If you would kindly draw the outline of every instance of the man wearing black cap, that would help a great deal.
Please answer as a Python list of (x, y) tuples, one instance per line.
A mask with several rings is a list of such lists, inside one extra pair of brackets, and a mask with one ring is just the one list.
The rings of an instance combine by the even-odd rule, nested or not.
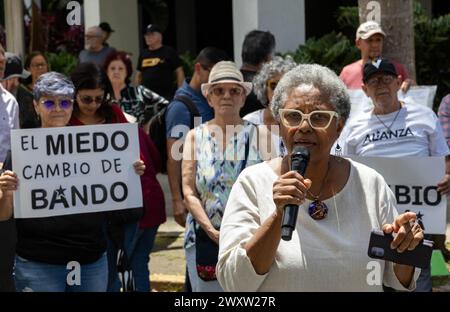
[[(176, 89), (176, 87), (181, 87), (185, 78), (181, 61), (176, 51), (172, 48), (162, 44), (162, 29), (157, 25), (151, 24), (146, 27), (146, 31), (144, 36), (148, 49), (143, 50), (139, 56), (135, 81), (136, 86), (141, 84), (169, 100), (171, 100)], [(176, 76), (176, 85), (174, 83), (174, 72)]]
[(39, 122), (33, 104), (33, 95), (25, 86), (21, 84), (19, 79), (27, 79), (31, 74), (23, 68), (21, 59), (17, 55), (7, 52), (5, 53), (6, 59), (5, 72), (3, 80), (1, 82), (4, 88), (10, 92), (16, 99), (19, 105), (19, 120), (20, 128), (34, 128), (39, 126)]
[(111, 27), (109, 23), (105, 22), (103, 22), (99, 24), (99, 26), (101, 29), (103, 33), (103, 46), (108, 47), (109, 45), (107, 42), (110, 37), (112, 32), (115, 32)]
[[(446, 156), (446, 171), (443, 178), (437, 185), (437, 190), (442, 196), (450, 194), (450, 152), (437, 116), (432, 110), (425, 106), (414, 103), (398, 101), (397, 94), (401, 84), (401, 78), (397, 73), (394, 64), (386, 59), (378, 59), (378, 60), (366, 63), (363, 70), (363, 90), (373, 103), (373, 109), (361, 112), (350, 118), (347, 122), (345, 129), (342, 133), (338, 143), (342, 148), (342, 154), (350, 156), (411, 157)], [(423, 269), (417, 281), (416, 291), (431, 291), (431, 282), (430, 269)]]

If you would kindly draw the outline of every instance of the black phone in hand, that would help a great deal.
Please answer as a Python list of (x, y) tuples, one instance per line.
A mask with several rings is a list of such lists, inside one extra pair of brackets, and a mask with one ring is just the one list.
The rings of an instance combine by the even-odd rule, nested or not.
[(390, 261), (394, 263), (403, 264), (421, 268), (423, 269), (429, 267), (434, 243), (428, 240), (423, 240), (414, 250), (410, 251), (406, 250), (400, 254), (396, 249), (391, 249), (390, 245), (393, 239), (393, 234), (385, 234), (382, 230), (374, 229), (371, 233), (368, 251), (368, 256), (371, 258), (386, 260)]

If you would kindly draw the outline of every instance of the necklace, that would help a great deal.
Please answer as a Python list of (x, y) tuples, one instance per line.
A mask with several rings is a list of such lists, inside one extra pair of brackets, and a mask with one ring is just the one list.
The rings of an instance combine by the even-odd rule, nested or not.
[(397, 112), (393, 120), (389, 126), (388, 126), (379, 118), (377, 114), (374, 114), (375, 116), (378, 120), (378, 121), (382, 123), (384, 127), (388, 130), (388, 134), (393, 132), (392, 131), (391, 128), (395, 122), (402, 108), (400, 104), (400, 108)]
[(306, 190), (312, 198), (313, 196), (313, 202), (309, 205), (308, 210), (309, 215), (315, 220), (321, 220), (325, 218), (327, 216), (328, 212), (328, 208), (326, 204), (320, 200), (320, 196), (321, 196), (323, 190), (323, 186), (326, 185), (326, 184), (330, 170), (330, 163), (329, 163), (327, 171), (327, 173), (323, 182), (320, 189), (320, 193), (317, 196), (313, 194), (310, 190)]

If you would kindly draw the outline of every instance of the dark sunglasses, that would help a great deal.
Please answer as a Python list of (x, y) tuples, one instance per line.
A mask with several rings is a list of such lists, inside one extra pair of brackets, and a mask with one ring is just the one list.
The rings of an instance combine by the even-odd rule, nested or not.
[(99, 104), (103, 103), (104, 99), (104, 96), (96, 96), (95, 98), (91, 96), (85, 95), (83, 96), (79, 96), (80, 101), (84, 104), (86, 104), (88, 105), (94, 102), (94, 101), (98, 104)]
[(271, 79), (267, 81), (267, 86), (273, 91), (274, 91), (279, 81), (277, 80), (273, 80)]
[(43, 100), (39, 102), (48, 110), (52, 110), (56, 108), (57, 102), (59, 106), (59, 107), (64, 110), (71, 108), (73, 104), (73, 100), (69, 99), (62, 99), (58, 101), (47, 99), (48, 100)]

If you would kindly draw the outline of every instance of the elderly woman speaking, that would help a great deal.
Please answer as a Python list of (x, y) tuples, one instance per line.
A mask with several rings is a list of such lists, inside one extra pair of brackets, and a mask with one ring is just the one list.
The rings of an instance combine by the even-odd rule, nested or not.
[[(219, 259), (217, 267), (218, 280), (226, 291), (382, 291), (382, 284), (398, 289), (409, 290), (415, 288), (415, 281), (420, 270), (413, 267), (370, 259), (367, 254), (370, 233), (372, 228), (382, 228), (385, 233), (398, 233), (391, 246), (401, 251), (414, 249), (424, 237), (420, 227), (412, 222), (416, 217), (414, 213), (397, 215), (394, 196), (382, 176), (370, 168), (353, 161), (329, 155), (331, 147), (343, 128), (350, 111), (350, 102), (344, 85), (332, 71), (319, 65), (298, 65), (281, 79), (275, 91), (271, 106), (274, 116), (280, 120), (281, 127), (280, 132), (289, 154), (299, 145), (310, 152), (310, 160), (304, 176), (290, 169), (290, 156), (277, 158), (245, 169), (234, 184), (227, 203), (221, 226)], [(288, 204), (299, 205), (296, 227), (291, 241), (280, 241), (283, 209)], [(380, 283), (367, 283), (367, 277), (370, 272), (367, 268), (370, 261), (378, 261)]]

